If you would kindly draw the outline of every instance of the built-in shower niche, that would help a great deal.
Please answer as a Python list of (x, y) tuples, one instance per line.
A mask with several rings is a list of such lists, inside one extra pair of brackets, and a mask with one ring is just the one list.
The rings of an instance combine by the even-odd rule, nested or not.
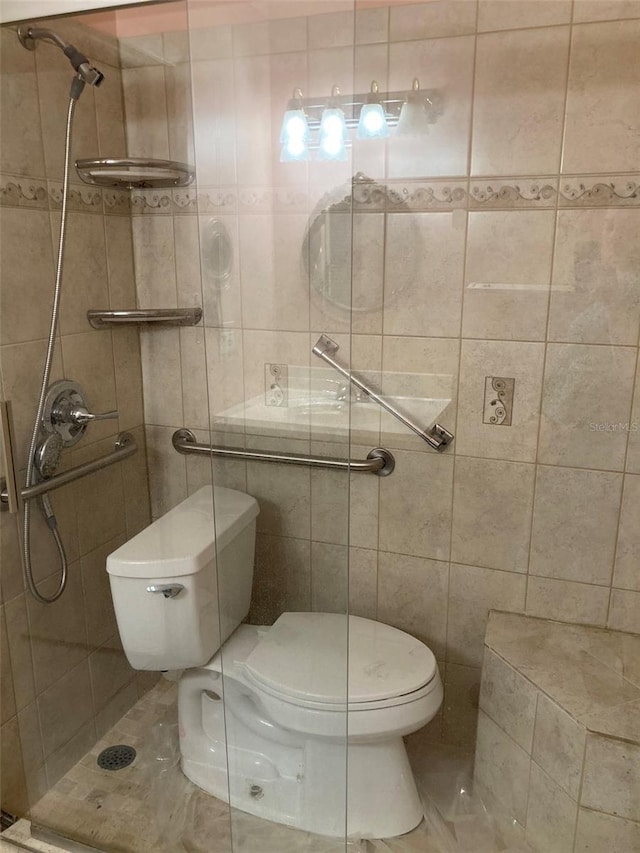
[[(265, 366), (265, 391), (231, 407), (215, 412), (213, 418), (216, 428), (259, 435), (280, 436), (285, 434), (291, 438), (313, 439), (340, 442), (356, 435), (359, 442), (378, 444), (381, 432), (389, 440), (412, 436), (405, 426), (385, 412), (364, 393), (352, 388), (348, 382), (326, 368), (279, 364)], [(398, 409), (426, 429), (441, 418), (453, 401), (453, 378), (452, 374), (360, 371), (359, 375), (376, 388)], [(274, 405), (274, 384), (278, 385), (278, 405)], [(278, 369), (273, 376), (273, 367)]]

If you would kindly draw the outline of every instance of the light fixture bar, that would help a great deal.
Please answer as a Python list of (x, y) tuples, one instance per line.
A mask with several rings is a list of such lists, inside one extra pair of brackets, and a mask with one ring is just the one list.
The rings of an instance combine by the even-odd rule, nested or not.
[[(332, 104), (336, 104), (344, 112), (346, 125), (348, 129), (357, 128), (362, 108), (368, 101), (369, 93), (362, 94), (342, 94), (332, 97)], [(401, 110), (408, 93), (404, 91), (382, 92), (378, 93), (379, 100), (384, 111), (388, 126), (394, 128), (397, 124)], [(327, 100), (316, 98), (300, 98), (299, 102), (306, 116), (310, 130), (317, 130), (320, 126), (322, 114), (327, 105)], [(425, 111), (428, 117), (429, 123), (434, 123), (442, 113), (442, 97), (439, 90), (420, 89), (420, 94), (424, 99)]]

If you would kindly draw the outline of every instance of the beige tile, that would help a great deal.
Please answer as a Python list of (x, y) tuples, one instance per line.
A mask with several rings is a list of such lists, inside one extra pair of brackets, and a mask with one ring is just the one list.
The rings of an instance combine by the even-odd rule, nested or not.
[[(33, 664), (36, 693), (40, 694), (64, 676), (86, 657), (88, 649), (81, 578), (78, 564), (72, 564), (69, 573), (67, 587), (63, 595), (53, 604), (41, 604), (31, 597), (27, 601), (29, 628), (33, 658)], [(40, 584), (40, 589), (43, 594), (50, 596), (57, 587), (57, 579), (52, 578)]]
[(131, 537), (149, 525), (151, 518), (148, 467), (147, 463), (146, 440), (144, 427), (140, 426), (134, 429), (132, 433), (138, 446), (138, 453), (121, 464), (121, 469), (125, 499), (126, 531), (127, 539)]
[(80, 561), (83, 597), (83, 609), (86, 616), (87, 639), (89, 648), (94, 648), (102, 645), (118, 631), (106, 566), (106, 558), (125, 541), (124, 537), (119, 536), (87, 554)]
[(640, 21), (627, 21), (574, 27), (569, 84), (563, 164), (563, 171), (570, 172), (612, 171), (636, 168), (640, 151), (639, 131), (640, 117), (634, 107), (640, 76), (640, 64), (637, 57), (637, 42), (640, 35)]
[(167, 109), (164, 68), (160, 66), (147, 66), (149, 67), (124, 68), (122, 72), (127, 138), (127, 147), (129, 152), (135, 152), (135, 156), (159, 159), (170, 159), (168, 131)]
[(104, 220), (109, 293), (109, 308), (116, 310), (137, 307), (136, 296), (136, 281), (134, 265), (132, 234), (132, 224), (128, 217), (110, 216), (105, 216)]
[[(3, 207), (0, 213), (0, 234), (3, 248), (0, 263), (0, 275), (4, 284), (2, 291), (2, 343), (8, 344), (45, 338), (48, 333), (55, 272), (52, 251), (48, 212)], [(24, 310), (27, 304), (30, 310)]]
[[(408, 335), (458, 337), (461, 317), (463, 248), (465, 233), (464, 216), (461, 220), (453, 213), (428, 213), (424, 214), (392, 214), (388, 216), (385, 268), (384, 331), (386, 335)], [(410, 262), (407, 264), (407, 246), (410, 246)]]
[(390, 38), (392, 42), (474, 33), (476, 12), (475, 3), (464, 0), (460, 2), (451, 2), (451, 0), (436, 0), (436, 2), (393, 6), (390, 7)]
[(163, 37), (161, 33), (148, 34), (119, 38), (119, 46), (120, 60), (123, 68), (136, 68), (146, 66), (156, 66), (161, 65), (164, 52)]
[(119, 637), (116, 633), (108, 642), (97, 649), (89, 656), (89, 664), (94, 704), (94, 711), (96, 715), (101, 712), (120, 689), (133, 679), (135, 673), (130, 666), (125, 656)]
[(470, 213), (465, 276), (463, 335), (468, 338), (495, 338), (503, 340), (545, 340), (555, 218), (553, 211), (518, 210), (477, 212)]
[(445, 691), (443, 707), (443, 739), (445, 743), (471, 747), (475, 746), (478, 714), (478, 706), (481, 672), (479, 668), (462, 666), (447, 662), (444, 687)]
[[(126, 528), (124, 495), (121, 469), (116, 464), (77, 481), (77, 515), (79, 548), (81, 557), (123, 532)], [(114, 450), (114, 439), (108, 439), (81, 449), (74, 450), (72, 460), (76, 465), (104, 456)]]
[(311, 610), (318, 612), (345, 613), (349, 612), (349, 555), (348, 548), (344, 545), (331, 544), (311, 541)]
[(142, 376), (144, 395), (144, 419), (146, 424), (180, 427), (183, 422), (183, 404), (180, 350), (180, 330), (176, 328), (142, 330), (140, 337)]
[(134, 678), (123, 687), (109, 700), (101, 711), (96, 716), (95, 720), (96, 730), (96, 734), (98, 738), (103, 737), (114, 725), (118, 723), (128, 710), (135, 704), (138, 699), (138, 694), (136, 681)]
[(94, 721), (92, 719), (86, 723), (63, 745), (48, 756), (45, 763), (48, 785), (52, 786), (74, 766), (92, 747), (96, 741), (96, 733)]
[(271, 54), (278, 53), (285, 53), (291, 51), (304, 51), (307, 47), (307, 31), (308, 19), (305, 17), (291, 17), (291, 18), (272, 20), (269, 21), (269, 44)]
[(554, 2), (540, 2), (540, 0), (520, 0), (516, 3), (511, 0), (479, 0), (478, 9), (478, 32), (521, 28), (550, 26), (569, 23), (571, 19), (571, 9), (572, 3), (568, 0), (554, 0)]
[(479, 701), (480, 708), (486, 714), (521, 747), (529, 754), (531, 753), (538, 695), (539, 691), (515, 669), (510, 666), (490, 649), (486, 649), (482, 669), (482, 678)]
[[(46, 339), (26, 343), (3, 346), (1, 352), (5, 399), (10, 400), (14, 427), (15, 445), (15, 463), (19, 469), (26, 467), (28, 450), (33, 428), (33, 422), (42, 380), (42, 374), (47, 348)], [(59, 346), (54, 353), (51, 372), (51, 382), (63, 378), (62, 361)], [(3, 286), (3, 291), (9, 289)]]
[(358, 548), (376, 549), (378, 544), (379, 504), (379, 493), (380, 477), (363, 477), (359, 474), (351, 474), (349, 484), (349, 544)]
[(1, 123), (2, 149), (0, 157), (0, 172), (45, 177), (43, 141), (39, 110), (35, 60), (34, 54), (24, 49), (20, 43), (13, 28), (3, 28), (0, 33), (1, 41), (1, 98), (3, 106)]
[(620, 817), (638, 821), (640, 814), (640, 745), (589, 734), (587, 741), (583, 782), (580, 805)]
[(16, 714), (16, 707), (11, 660), (5, 622), (4, 607), (0, 607), (0, 636), (1, 640), (0, 653), (0, 724), (3, 724)]
[[(310, 537), (310, 471), (303, 467), (252, 462), (247, 464), (247, 490), (259, 502), (260, 512), (257, 521), (257, 531), (274, 536), (290, 536), (306, 539)], [(274, 449), (269, 441), (262, 439), (259, 444), (264, 450)], [(291, 448), (298, 451), (302, 448), (296, 448), (290, 443)]]
[(25, 814), (28, 808), (28, 800), (17, 719), (15, 716), (0, 728), (0, 755), (3, 771), (0, 780), (0, 788), (2, 799), (3, 809), (12, 814), (20, 815)]
[(371, 549), (349, 547), (349, 572), (348, 576), (349, 598), (349, 614), (360, 616), (367, 618), (375, 619), (377, 615), (377, 587), (378, 565), (378, 551)]
[(258, 534), (256, 545), (256, 564), (252, 597), (252, 604), (249, 621), (254, 624), (271, 624), (284, 611), (308, 611), (311, 607), (311, 588), (310, 543), (306, 540)]
[[(528, 462), (535, 462), (544, 354), (544, 345), (540, 343), (497, 341), (463, 341), (461, 359), (456, 448), (458, 453), (473, 456)], [(485, 377), (506, 377), (515, 379), (512, 421), (511, 426), (483, 424)]]
[(636, 379), (633, 405), (631, 415), (631, 420), (627, 451), (626, 470), (633, 473), (640, 473), (640, 371), (636, 366)]
[[(86, 395), (88, 410), (93, 413), (103, 413), (117, 410), (117, 406), (112, 334), (109, 329), (98, 334), (94, 331), (64, 336), (61, 341), (64, 374), (80, 384)], [(118, 417), (92, 423), (87, 427), (86, 438), (93, 442), (118, 433), (120, 428)]]
[(569, 44), (569, 27), (519, 31), (478, 36), (474, 104), (472, 174), (531, 174), (557, 173), (560, 164), (565, 86)]
[(640, 504), (640, 475), (627, 475), (625, 479), (618, 534), (613, 585), (620, 588), (640, 590), (640, 574), (638, 570), (640, 563), (640, 527), (638, 523), (638, 508)]
[(637, 343), (640, 317), (640, 251), (633, 237), (640, 228), (640, 210), (607, 209), (561, 211), (558, 215), (558, 226), (550, 307), (549, 336), (550, 340), (633, 345)]
[(93, 708), (89, 667), (86, 659), (56, 682), (38, 697), (38, 709), (40, 717), (45, 758), (62, 746), (77, 733), (79, 729), (93, 718)]
[(121, 70), (112, 66), (101, 66), (100, 70), (105, 74), (105, 84), (100, 89), (95, 99), (98, 143), (98, 150), (101, 157), (106, 158), (118, 158), (127, 156)]
[[(212, 239), (210, 246), (214, 251), (210, 255), (205, 253), (207, 248), (204, 244), (204, 234), (202, 241), (203, 264), (201, 271), (199, 221), (196, 215), (173, 216), (177, 299), (179, 307), (203, 307), (204, 262), (206, 256), (211, 258), (211, 265), (214, 270), (217, 261), (219, 266), (219, 253), (214, 250), (216, 245)], [(224, 217), (224, 221), (229, 221), (230, 217)], [(237, 269), (237, 258), (234, 263)]]
[(21, 558), (21, 545), (19, 534), (18, 520), (15, 515), (3, 512), (0, 516), (0, 592), (2, 601), (8, 601), (20, 594), (24, 588)]
[[(351, 327), (352, 333), (376, 334), (382, 332), (383, 315), (384, 253), (386, 218), (383, 214), (356, 214), (352, 218), (353, 237), (351, 279)], [(311, 279), (312, 286), (319, 284), (312, 274)]]
[(574, 4), (574, 14), (573, 19), (574, 23), (592, 21), (611, 20), (640, 17), (640, 3), (636, 0), (577, 0)]
[(607, 622), (608, 626), (614, 630), (625, 631), (640, 634), (640, 592), (626, 590), (612, 589), (609, 616)]
[(137, 329), (121, 327), (113, 330), (112, 336), (113, 348), (113, 359), (115, 375), (117, 407), (119, 413), (118, 424), (120, 430), (129, 430), (143, 423), (143, 395), (140, 341)]
[(308, 219), (305, 215), (275, 214), (239, 216), (240, 250), (242, 260), (242, 309), (244, 327), (252, 329), (278, 329), (307, 331), (309, 327), (309, 285), (303, 262), (303, 240)]
[(522, 575), (478, 567), (459, 565), (452, 562), (450, 573), (447, 634), (447, 660), (460, 664), (480, 666), (483, 658), (483, 641), (490, 609), (524, 610), (526, 577)]
[(232, 51), (232, 27), (222, 25), (211, 27), (192, 26), (189, 32), (189, 43), (192, 61), (231, 57)]
[(194, 165), (194, 125), (192, 109), (191, 70), (188, 60), (173, 65), (165, 66), (165, 86), (166, 90), (169, 148), (171, 159)]
[(618, 425), (627, 423), (631, 406), (635, 366), (636, 352), (633, 348), (589, 346), (570, 344), (548, 344), (547, 351), (542, 406), (542, 416), (538, 460), (544, 463), (616, 470), (623, 470), (628, 433)]
[(238, 184), (246, 186), (262, 186), (271, 184), (271, 171), (272, 149), (269, 144), (255, 144), (260, 139), (273, 139), (273, 148), (279, 147), (278, 139), (280, 127), (274, 128), (267, 137), (264, 131), (271, 127), (272, 108), (270, 86), (270, 58), (264, 55), (239, 59), (234, 62), (235, 87), (236, 143), (235, 151), (238, 179)]
[(149, 484), (151, 500), (151, 512), (153, 520), (160, 517), (187, 497), (186, 464), (185, 457), (175, 451), (171, 443), (171, 438), (175, 428), (169, 427), (146, 426), (147, 457), (149, 472)]
[[(235, 137), (236, 131), (234, 93), (234, 65), (231, 60), (221, 58), (208, 61), (194, 62), (192, 71), (195, 153), (198, 170), (199, 186), (213, 186), (236, 182)], [(217, 84), (213, 89), (210, 80), (216, 80)]]
[(172, 218), (164, 216), (133, 216), (132, 221), (132, 229), (135, 264), (135, 276), (138, 306), (142, 308), (169, 308), (177, 306), (174, 239)]
[(530, 576), (528, 584), (526, 606), (527, 614), (549, 619), (604, 626), (606, 622), (609, 594), (608, 588), (594, 585)]
[[(225, 215), (217, 217), (200, 217), (199, 232), (195, 236), (195, 249), (190, 248), (191, 237), (186, 243), (183, 234), (192, 217), (175, 218), (174, 225), (176, 240), (176, 264), (178, 279), (178, 292), (180, 304), (193, 304), (204, 307), (204, 326), (231, 329), (242, 327), (242, 305), (240, 251), (238, 216)], [(233, 254), (229, 278), (225, 278), (225, 272), (220, 272), (221, 261), (218, 246), (220, 223), (227, 234)], [(191, 289), (187, 286), (187, 282), (192, 282)], [(196, 269), (191, 266), (195, 263)]]
[[(578, 814), (575, 853), (598, 853), (602, 850), (614, 850), (618, 853), (635, 853), (640, 847), (640, 823), (623, 819), (588, 809), (580, 808)], [(580, 5), (586, 4), (586, 0), (581, 0)]]
[(633, 742), (637, 741), (640, 728), (640, 698), (629, 701), (624, 701), (609, 708), (599, 710), (583, 716), (583, 721), (589, 731)]
[(520, 747), (498, 726), (487, 715), (480, 711), (478, 721), (478, 735), (476, 748), (474, 777), (477, 781), (487, 788), (500, 804), (502, 810), (523, 825), (525, 824), (529, 786), (530, 759), (526, 752)]
[(510, 571), (526, 572), (528, 564), (535, 471), (533, 465), (457, 457), (455, 466), (452, 544), (452, 560), (474, 566), (483, 566)]
[(372, 8), (356, 9), (355, 18), (355, 35), (357, 44), (364, 44), (381, 42), (387, 43), (389, 35), (389, 19), (390, 13), (388, 8), (383, 7), (381, 8)]
[(30, 634), (25, 597), (24, 593), (5, 603), (4, 610), (7, 630), (8, 644), (8, 649), (11, 660), (14, 693), (16, 706), (18, 712), (35, 699), (35, 689)]
[(542, 850), (546, 853), (565, 853), (573, 848), (577, 817), (577, 802), (558, 786), (536, 763), (532, 761), (530, 778), (529, 799), (526, 822), (527, 837)]
[(44, 763), (44, 756), (40, 731), (40, 721), (36, 702), (25, 707), (18, 716), (22, 754), (27, 781), (33, 777), (37, 771)]
[(380, 552), (378, 563), (378, 620), (408, 632), (427, 644), (438, 658), (443, 658), (446, 639), (446, 599), (449, 571), (447, 563), (390, 553)]
[(308, 16), (308, 48), (324, 48), (353, 45), (354, 40), (354, 33), (355, 19), (353, 11), (341, 11), (324, 14)]
[[(350, 499), (348, 475), (343, 471), (312, 470), (310, 472), (311, 500), (311, 538), (318, 542), (334, 543), (346, 546), (349, 540), (349, 503)], [(327, 448), (331, 453), (330, 444)]]
[[(467, 174), (470, 126), (471, 92), (473, 77), (474, 38), (469, 35), (454, 38), (391, 43), (389, 49), (389, 86), (391, 91), (407, 91), (417, 73), (423, 89), (439, 91), (446, 105), (441, 116), (430, 126), (427, 137), (392, 137), (388, 146), (388, 177), (455, 176)], [(455, 2), (455, 8), (463, 8), (466, 4)], [(425, 4), (434, 7), (441, 4)]]
[(605, 472), (539, 466), (537, 474), (530, 566), (531, 574), (586, 583), (609, 584), (611, 580), (622, 484), (622, 475)]
[[(91, 330), (86, 315), (88, 310), (109, 307), (109, 296), (104, 226), (103, 217), (80, 212), (70, 211), (68, 215), (65, 248), (64, 271), (64, 284), (60, 306), (60, 332), (63, 336)], [(51, 220), (53, 243), (57, 250), (60, 215), (56, 212), (51, 214)]]
[(380, 507), (379, 546), (382, 550), (440, 559), (448, 559), (450, 547), (451, 503), (453, 468), (453, 458), (435, 454), (398, 452), (394, 453), (396, 460), (396, 469), (391, 477), (383, 478), (380, 484)]
[(572, 799), (577, 800), (580, 786), (586, 738), (585, 728), (577, 722), (558, 705), (543, 693), (539, 693), (535, 722), (535, 729), (533, 741), (532, 758)]
[(183, 328), (179, 330), (180, 357), (180, 376), (175, 381), (180, 384), (182, 393), (183, 423), (192, 429), (207, 429), (209, 425), (209, 405), (207, 383), (207, 354), (205, 344), (205, 328), (200, 326), (191, 328)]

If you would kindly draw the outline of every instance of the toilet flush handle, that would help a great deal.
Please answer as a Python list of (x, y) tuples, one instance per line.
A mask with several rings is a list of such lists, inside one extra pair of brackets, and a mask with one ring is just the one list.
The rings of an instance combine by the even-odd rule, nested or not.
[(166, 599), (175, 598), (184, 590), (184, 586), (180, 584), (171, 584), (169, 585), (151, 585), (147, 587), (147, 592), (151, 593), (162, 594)]

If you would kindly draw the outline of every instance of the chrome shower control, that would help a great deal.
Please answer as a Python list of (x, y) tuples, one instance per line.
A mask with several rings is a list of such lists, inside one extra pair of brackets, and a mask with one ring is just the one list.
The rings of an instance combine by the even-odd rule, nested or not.
[(57, 433), (61, 438), (64, 446), (70, 446), (78, 442), (83, 436), (88, 424), (94, 421), (118, 418), (118, 412), (92, 413), (89, 409), (89, 404), (84, 392), (78, 383), (64, 379), (53, 383), (49, 388), (46, 395), (43, 412), (42, 427), (45, 433)]

